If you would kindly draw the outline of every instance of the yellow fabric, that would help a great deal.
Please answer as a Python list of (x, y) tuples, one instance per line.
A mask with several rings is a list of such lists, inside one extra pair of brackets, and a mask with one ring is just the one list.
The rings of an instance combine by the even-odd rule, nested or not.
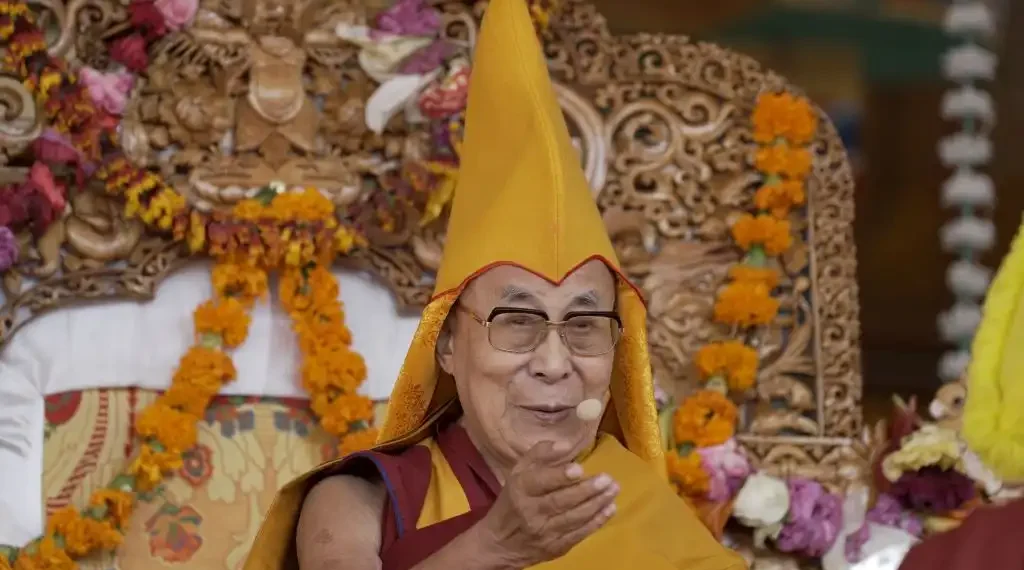
[(512, 263), (528, 269), (553, 282), (559, 282), (576, 267), (595, 256), (617, 265), (615, 253), (595, 203), (549, 78), (545, 60), (524, 0), (492, 0), (485, 16), (476, 46), (466, 112), (466, 123), (457, 186), (448, 225), (444, 261), (438, 272), (435, 294), (461, 288), (469, 278), (495, 263)]
[(434, 438), (429, 438), (417, 444), (427, 448), (430, 452), (431, 462), (431, 477), (423, 507), (417, 521), (416, 528), (419, 529), (469, 512), (470, 508), (467, 496), (445, 456)]
[[(616, 501), (617, 513), (606, 526), (558, 560), (533, 567), (538, 570), (591, 570), (633, 568), (648, 570), (740, 570), (746, 568), (745, 562), (737, 555), (717, 542), (689, 506), (641, 461), (627, 450), (612, 436), (602, 434), (593, 450), (581, 463), (589, 476), (607, 472), (622, 488)], [(422, 528), (460, 515), (468, 511), (468, 503), (450, 500), (453, 495), (465, 495), (450, 468), (437, 470), (439, 464), (448, 465), (442, 453), (432, 439), (428, 443), (435, 469), (417, 527)]]
[(1007, 256), (1004, 260), (990, 289), (984, 305), (983, 318), (972, 345), (972, 361), (968, 371), (968, 393), (963, 416), (963, 434), (969, 445), (988, 466), (1006, 482), (1024, 483), (1024, 224), (1022, 224)]
[(743, 559), (717, 542), (693, 511), (668, 485), (635, 455), (626, 450), (614, 437), (602, 435), (592, 453), (581, 462), (587, 475), (607, 473), (620, 485), (621, 491), (616, 500), (617, 512), (607, 524), (560, 559), (533, 567), (538, 570), (615, 569), (633, 568), (647, 570), (739, 570), (748, 568)]

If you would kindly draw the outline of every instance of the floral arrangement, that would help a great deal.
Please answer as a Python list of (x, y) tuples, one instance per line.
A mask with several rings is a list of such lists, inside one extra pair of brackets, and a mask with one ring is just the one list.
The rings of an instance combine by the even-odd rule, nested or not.
[(945, 385), (931, 408), (937, 423), (923, 422), (913, 404), (898, 403), (893, 419), (885, 426), (882, 450), (876, 455), (870, 498), (861, 504), (831, 492), (815, 481), (797, 477), (785, 479), (753, 470), (733, 436), (740, 411), (733, 400), (742, 401), (757, 384), (759, 351), (749, 342), (756, 328), (773, 322), (780, 304), (772, 295), (781, 278), (775, 258), (786, 253), (793, 241), (788, 217), (792, 208), (805, 202), (804, 183), (812, 165), (808, 147), (817, 129), (817, 119), (808, 101), (786, 93), (766, 93), (759, 97), (752, 117), (756, 167), (764, 179), (753, 200), (756, 212), (739, 215), (731, 229), (735, 244), (746, 253), (740, 263), (730, 269), (727, 283), (719, 291), (714, 307), (714, 320), (728, 327), (732, 336), (703, 346), (693, 358), (702, 386), (671, 411), (672, 441), (667, 456), (669, 477), (681, 496), (689, 501), (713, 532), (721, 537), (728, 517), (753, 530), (754, 545), (764, 546), (770, 541), (777, 550), (806, 558), (842, 560), (841, 568), (861, 559), (876, 527), (895, 529), (907, 540), (956, 527), (976, 506), (998, 498), (1006, 490), (960, 440), (958, 418), (966, 391), (960, 385)]
[[(356, 392), (366, 376), (365, 362), (351, 349), (352, 335), (345, 322), (337, 281), (328, 269), (334, 257), (366, 245), (359, 229), (336, 218), (333, 204), (316, 189), (288, 189), (277, 183), (252, 192), (228, 211), (200, 212), (155, 172), (132, 164), (119, 149), (117, 129), (138, 75), (148, 68), (150, 46), (166, 35), (189, 26), (198, 11), (198, 0), (133, 0), (127, 5), (129, 24), (103, 40), (112, 65), (109, 70), (73, 69), (65, 60), (48, 54), (45, 36), (28, 4), (17, 1), (0, 4), (0, 38), (8, 47), (0, 64), (3, 70), (19, 78), (41, 106), (49, 125), (32, 146), (32, 167), (25, 183), (0, 187), (0, 273), (18, 262), (20, 236), (27, 231), (39, 236), (65, 212), (70, 190), (96, 179), (109, 194), (124, 199), (124, 216), (139, 219), (153, 231), (170, 233), (193, 251), (205, 253), (217, 260), (212, 272), (213, 297), (194, 310), (195, 343), (182, 358), (167, 391), (141, 413), (136, 426), (140, 444), (129, 466), (105, 488), (95, 491), (84, 509), (69, 507), (50, 515), (44, 536), (21, 548), (0, 547), (0, 568), (68, 570), (77, 567), (76, 558), (118, 547), (138, 493), (154, 493), (165, 477), (182, 465), (182, 456), (197, 443), (198, 425), (210, 401), (236, 373), (228, 351), (246, 341), (252, 305), (266, 296), (270, 274), (277, 271), (281, 301), (291, 318), (302, 354), (300, 378), (323, 429), (337, 438), (339, 455), (370, 447), (375, 442), (372, 402)], [(372, 97), (367, 106), (368, 127), (381, 132), (394, 111), (415, 98), (415, 107), (429, 127), (433, 141), (426, 159), (408, 162), (360, 207), (372, 207), (384, 230), (389, 227), (396, 200), (409, 200), (409, 194), (427, 195), (421, 224), (437, 220), (453, 195), (469, 76), (468, 60), (440, 36), (441, 12), (419, 0), (401, 0), (377, 16), (361, 48), (373, 49), (383, 43), (410, 43), (412, 50), (384, 50), (390, 54), (405, 54), (400, 60), (375, 59), (386, 67), (365, 72), (383, 85), (375, 95), (389, 93), (387, 82), (398, 75), (421, 74), (428, 79), (397, 98)], [(554, 6), (546, 0), (536, 0), (529, 4), (539, 33), (545, 32)]]
[(878, 454), (871, 499), (861, 504), (831, 492), (815, 481), (799, 477), (781, 478), (753, 469), (733, 435), (740, 412), (734, 401), (743, 401), (757, 384), (760, 363), (757, 348), (750, 341), (757, 329), (775, 320), (780, 304), (772, 295), (781, 278), (776, 257), (785, 254), (793, 242), (789, 216), (792, 209), (805, 203), (805, 181), (813, 162), (808, 147), (817, 129), (817, 117), (807, 100), (787, 93), (765, 93), (758, 98), (752, 117), (753, 137), (758, 146), (754, 162), (763, 180), (753, 199), (755, 212), (741, 214), (731, 225), (732, 240), (745, 254), (740, 262), (729, 270), (727, 283), (719, 290), (713, 310), (714, 320), (731, 330), (731, 336), (703, 346), (693, 358), (702, 386), (671, 411), (672, 442), (667, 454), (669, 476), (680, 495), (689, 501), (712, 531), (720, 538), (730, 517), (753, 531), (754, 544), (762, 548), (770, 541), (776, 550), (807, 558), (831, 560), (834, 569), (862, 559), (875, 527), (895, 529), (909, 540), (953, 527), (979, 502), (980, 488), (999, 488), (961, 442), (954, 427), (924, 423), (909, 406), (901, 406), (887, 431), (888, 445)]
[(721, 536), (729, 516), (754, 530), (755, 543), (762, 545), (770, 539), (779, 550), (809, 557), (821, 557), (835, 546), (842, 530), (842, 497), (828, 492), (819, 483), (803, 478), (780, 479), (764, 472), (755, 472), (733, 436), (740, 413), (733, 399), (744, 401), (756, 385), (761, 357), (752, 341), (758, 328), (774, 322), (781, 304), (772, 294), (782, 279), (777, 260), (794, 244), (789, 213), (806, 202), (805, 183), (813, 162), (808, 147), (818, 128), (817, 116), (807, 99), (784, 93), (762, 93), (752, 114), (753, 137), (758, 146), (753, 160), (763, 180), (753, 199), (755, 211), (738, 216), (730, 228), (735, 245), (745, 253), (740, 262), (728, 271), (728, 282), (718, 291), (713, 310), (713, 319), (731, 331), (731, 336), (702, 346), (693, 359), (702, 387), (679, 404), (672, 413), (672, 444), (667, 455), (669, 477), (680, 494), (690, 502), (715, 534)]
[[(731, 230), (734, 241), (745, 253), (741, 261), (729, 270), (729, 281), (718, 293), (713, 309), (715, 321), (730, 327), (733, 337), (710, 343), (702, 347), (693, 359), (703, 386), (679, 405), (673, 413), (672, 428), (674, 443), (668, 454), (670, 476), (680, 493), (692, 501), (720, 504), (731, 501), (749, 474), (751, 468), (733, 438), (739, 412), (729, 395), (745, 398), (756, 384), (760, 356), (750, 342), (757, 327), (772, 323), (779, 309), (779, 301), (772, 297), (772, 291), (780, 282), (780, 273), (773, 260), (788, 250), (793, 242), (788, 216), (792, 208), (805, 202), (804, 181), (810, 170), (811, 158), (807, 146), (817, 130), (817, 117), (807, 100), (785, 93), (766, 93), (759, 97), (753, 114), (754, 140), (759, 144), (754, 163), (763, 176), (763, 181), (754, 198), (755, 212), (742, 214), (733, 224)], [(720, 531), (725, 519), (714, 525)]]
[[(63, 213), (69, 189), (79, 187), (87, 178), (99, 179), (108, 193), (125, 199), (125, 216), (143, 220), (152, 230), (172, 232), (177, 239), (186, 240), (193, 251), (215, 254), (227, 243), (242, 243), (252, 237), (251, 224), (219, 213), (192, 209), (184, 197), (152, 171), (131, 164), (117, 146), (117, 128), (138, 77), (149, 65), (149, 47), (168, 34), (186, 28), (197, 15), (199, 0), (133, 0), (127, 5), (129, 25), (104, 38), (104, 49), (114, 65), (108, 71), (85, 67), (76, 71), (64, 60), (48, 55), (44, 33), (36, 25), (33, 13), (22, 0), (0, 5), (0, 39), (11, 46), (2, 61), (2, 69), (17, 75), (42, 105), (50, 125), (33, 146), (34, 164), (28, 182), (0, 187), (0, 273), (18, 261), (18, 234), (27, 229), (38, 236)], [(401, 0), (378, 14), (369, 28), (345, 24), (337, 30), (339, 36), (374, 54), (373, 58), (359, 58), (368, 76), (382, 84), (367, 103), (367, 122), (372, 131), (382, 132), (390, 118), (400, 110), (415, 110), (408, 122), (425, 123), (432, 139), (426, 158), (409, 161), (396, 174), (384, 178), (382, 186), (354, 210), (371, 209), (382, 229), (393, 229), (398, 205), (412, 203), (422, 211), (422, 226), (439, 218), (454, 193), (463, 116), (470, 72), (467, 49), (441, 37), (441, 12), (419, 0)], [(556, 5), (549, 0), (531, 0), (530, 9), (540, 34), (545, 32)], [(353, 226), (336, 228), (338, 242), (344, 254), (360, 232)], [(264, 238), (275, 235), (273, 231), (259, 231)], [(361, 219), (357, 212), (350, 212), (349, 220)], [(410, 83), (411, 75), (422, 80)]]
[(962, 409), (955, 408), (946, 396), (955, 392), (955, 401), (962, 403), (961, 391), (956, 383), (942, 387), (929, 407), (934, 422), (927, 422), (918, 415), (915, 400), (905, 403), (898, 399), (888, 429), (886, 447), (875, 465), (875, 488), (886, 501), (904, 510), (907, 517), (914, 518), (913, 531), (917, 534), (939, 532), (956, 527), (974, 509), (984, 504), (1019, 497), (1020, 491), (1005, 487), (968, 447), (961, 437), (959, 420)]
[[(280, 298), (292, 319), (303, 357), (301, 379), (311, 398), (311, 407), (325, 430), (339, 439), (339, 453), (348, 453), (374, 445), (373, 401), (356, 393), (367, 374), (363, 359), (351, 349), (352, 335), (346, 326), (337, 282), (328, 268), (338, 249), (332, 203), (318, 191), (284, 192), (279, 188), (266, 188), (254, 199), (240, 201), (233, 209), (234, 219), (249, 221), (250, 242), (216, 242), (216, 264), (212, 271), (213, 297), (194, 311), (195, 344), (183, 356), (167, 391), (140, 413), (135, 427), (141, 445), (125, 472), (114, 479), (109, 486), (94, 493), (85, 511), (69, 507), (50, 515), (46, 536), (19, 550), (0, 551), (0, 569), (28, 570), (33, 568), (66, 569), (76, 568), (74, 560), (100, 550), (112, 550), (120, 544), (125, 523), (130, 515), (136, 493), (153, 493), (164, 477), (182, 467), (183, 454), (196, 445), (198, 435), (197, 424), (203, 417), (210, 401), (237, 374), (227, 350), (240, 346), (247, 337), (252, 306), (267, 294), (270, 271), (279, 271)], [(281, 236), (275, 240), (259, 239), (269, 227)], [(288, 231), (299, 223), (303, 231)]]

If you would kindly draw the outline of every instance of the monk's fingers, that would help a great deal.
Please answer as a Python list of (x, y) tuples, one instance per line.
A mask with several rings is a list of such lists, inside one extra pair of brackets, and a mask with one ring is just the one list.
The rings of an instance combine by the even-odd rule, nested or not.
[(583, 478), (583, 470), (580, 465), (573, 463), (554, 467), (535, 467), (530, 470), (518, 473), (516, 477), (523, 493), (530, 497), (542, 497), (556, 491), (572, 486)]
[(549, 493), (541, 497), (541, 509), (543, 513), (554, 516), (567, 512), (606, 492), (617, 494), (618, 486), (608, 475), (604, 474), (583, 480)]
[(522, 458), (519, 463), (518, 467), (527, 470), (538, 467), (559, 465), (567, 462), (566, 458), (570, 450), (570, 446), (563, 442), (542, 441), (533, 445)]
[[(562, 519), (561, 523), (571, 525), (562, 531), (553, 530), (557, 537), (552, 549), (566, 552), (605, 525), (614, 515), (616, 510), (613, 502), (604, 503), (596, 510), (592, 509), (596, 505), (588, 505), (587, 509), (576, 512)], [(553, 521), (552, 529), (556, 529), (557, 521)]]
[(601, 492), (580, 503), (574, 507), (552, 516), (548, 521), (547, 527), (549, 531), (559, 534), (571, 534), (582, 528), (590, 528), (595, 524), (599, 526), (609, 519), (615, 512), (616, 508), (614, 501), (618, 494), (618, 487), (613, 485), (606, 488)]

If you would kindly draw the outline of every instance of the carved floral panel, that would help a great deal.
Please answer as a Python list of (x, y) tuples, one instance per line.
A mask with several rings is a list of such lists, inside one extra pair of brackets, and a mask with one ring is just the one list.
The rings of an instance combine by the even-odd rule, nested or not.
[[(427, 300), (443, 246), (445, 194), (437, 189), (455, 152), (449, 136), (458, 129), (481, 6), (441, 1), (438, 25), (431, 38), (380, 43), (364, 31), (380, 8), (369, 1), (202, 0), (193, 24), (156, 42), (121, 111), (119, 142), (128, 159), (161, 175), (198, 212), (224, 211), (269, 183), (318, 188), (334, 201), (339, 219), (357, 224), (369, 243), (341, 261), (377, 273), (404, 305), (419, 306)], [(623, 264), (648, 296), (654, 374), (663, 388), (680, 398), (696, 385), (691, 357), (701, 345), (733, 334), (711, 320), (713, 297), (740, 254), (728, 234), (733, 219), (750, 210), (760, 179), (754, 167), (750, 114), (759, 93), (794, 88), (752, 59), (715, 46), (666, 35), (612, 36), (592, 4), (568, 0), (543, 37), (553, 77), (583, 164)], [(853, 445), (861, 430), (859, 330), (853, 235), (853, 188), (850, 168), (835, 129), (824, 119), (812, 148), (815, 159), (805, 209), (792, 219), (797, 241), (780, 262), (782, 308), (776, 321), (745, 339), (759, 350), (762, 363), (755, 397), (743, 411), (741, 440), (762, 468), (839, 484), (859, 475), (865, 450)], [(3, 274), (5, 302), (0, 314), (0, 346), (21, 326), (42, 311), (89, 298), (146, 298), (189, 253), (180, 243), (125, 216), (122, 204), (87, 184), (69, 198), (66, 210), (42, 232), (20, 231), (21, 262)], [(97, 70), (111, 67), (100, 39), (126, 24), (130, 16), (122, 4), (95, 0), (84, 4), (45, 4), (46, 22), (54, 36), (51, 52)], [(32, 179), (25, 154), (45, 131), (44, 117), (16, 82), (4, 77), (0, 92), (6, 110), (0, 129), (4, 163), (0, 186)]]

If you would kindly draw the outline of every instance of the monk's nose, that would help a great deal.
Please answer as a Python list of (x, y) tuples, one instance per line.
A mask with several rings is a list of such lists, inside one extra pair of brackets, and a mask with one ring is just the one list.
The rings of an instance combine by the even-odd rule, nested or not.
[(547, 382), (556, 382), (567, 378), (571, 372), (572, 368), (570, 359), (571, 355), (557, 331), (549, 330), (545, 339), (534, 351), (530, 364), (530, 371), (533, 376)]

